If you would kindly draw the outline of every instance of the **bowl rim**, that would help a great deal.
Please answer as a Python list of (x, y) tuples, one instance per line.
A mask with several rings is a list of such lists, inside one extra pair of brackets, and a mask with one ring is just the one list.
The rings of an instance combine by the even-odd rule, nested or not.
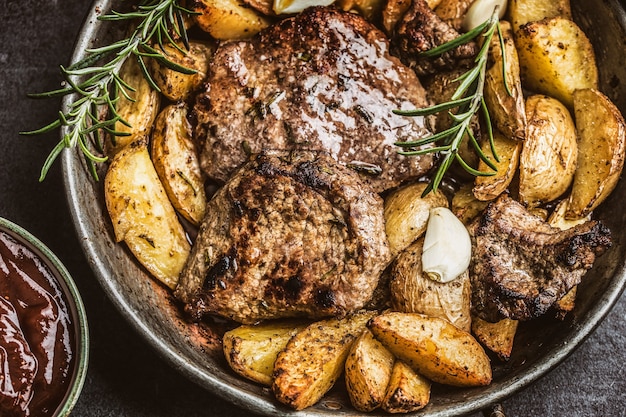
[[(98, 258), (97, 246), (89, 237), (94, 235), (94, 231), (80, 215), (81, 209), (78, 198), (80, 185), (72, 173), (85, 168), (76, 151), (62, 153), (63, 178), (69, 208), (80, 243), (103, 290), (111, 301), (131, 326), (157, 354), (171, 366), (189, 379), (204, 388), (211, 387), (211, 392), (235, 405), (262, 415), (275, 416), (319, 416), (328, 414), (320, 410), (310, 409), (299, 411), (290, 410), (238, 387), (233, 386), (207, 371), (191, 367), (173, 346), (155, 336), (150, 330), (149, 326), (144, 322), (111, 276), (110, 266)], [(577, 319), (570, 337), (562, 340), (524, 370), (501, 381), (493, 382), (480, 397), (455, 405), (451, 408), (427, 413), (433, 417), (448, 417), (465, 415), (487, 409), (534, 383), (554, 369), (576, 350), (594, 331), (609, 313), (626, 288), (626, 260), (621, 260), (606, 289), (601, 296), (585, 314)], [(79, 31), (71, 62), (76, 62), (85, 57), (85, 51), (96, 38), (99, 26), (104, 22), (98, 20), (98, 16), (107, 11), (115, 0), (95, 0)], [(614, 11), (619, 24), (626, 31), (626, 11), (619, 0), (606, 0), (607, 7)], [(68, 109), (72, 101), (72, 96), (65, 96), (62, 102), (63, 112)], [(362, 415), (354, 410), (344, 415)], [(406, 416), (424, 415), (420, 411)], [(62, 138), (66, 131), (65, 126), (61, 131)]]
[(66, 267), (49, 247), (27, 230), (6, 218), (0, 217), (0, 230), (9, 234), (31, 250), (47, 264), (56, 279), (62, 280), (62, 285), (67, 301), (71, 304), (70, 308), (75, 332), (76, 345), (75, 360), (71, 384), (62, 401), (51, 417), (65, 417), (70, 415), (80, 396), (86, 379), (89, 359), (89, 331), (86, 310), (78, 288)]

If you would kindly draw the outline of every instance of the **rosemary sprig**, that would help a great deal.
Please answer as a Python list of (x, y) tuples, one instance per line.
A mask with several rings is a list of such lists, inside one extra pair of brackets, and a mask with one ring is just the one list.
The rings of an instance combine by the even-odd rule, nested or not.
[[(416, 141), (396, 142), (396, 145), (408, 150), (399, 151), (399, 153), (407, 156), (434, 153), (444, 155), (435, 173), (423, 194), (427, 194), (438, 189), (446, 172), (455, 159), (467, 172), (475, 176), (490, 176), (496, 174), (497, 168), (489, 158), (485, 155), (473, 134), (470, 124), (473, 116), (479, 112), (483, 114), (492, 153), (495, 160), (499, 161), (495, 148), (489, 113), (485, 103), (483, 95), (489, 48), (494, 34), (498, 34), (502, 50), (504, 50), (503, 39), (500, 28), (497, 7), (490, 18), (472, 30), (460, 36), (455, 39), (423, 53), (423, 56), (434, 57), (444, 53), (481, 36), (484, 38), (480, 49), (474, 61), (475, 65), (455, 80), (460, 83), (450, 101), (422, 109), (404, 111), (400, 110), (394, 110), (395, 114), (412, 117), (432, 115), (443, 111), (447, 111), (452, 120), (452, 127), (444, 131), (438, 132)], [(466, 135), (480, 159), (486, 163), (493, 171), (485, 172), (474, 169), (462, 157), (459, 153), (460, 146)], [(418, 147), (438, 142), (437, 146), (424, 149), (413, 149)], [(506, 91), (511, 93), (504, 77)], [(459, 109), (455, 114), (449, 111), (455, 108)], [(506, 68), (506, 64), (503, 59), (503, 72)]]
[[(118, 76), (124, 61), (131, 57), (137, 60), (145, 77), (155, 90), (160, 91), (147, 69), (146, 59), (155, 59), (167, 67), (185, 74), (194, 74), (194, 70), (183, 67), (169, 60), (163, 52), (164, 44), (170, 44), (184, 52), (174, 38), (179, 38), (185, 49), (189, 49), (188, 37), (184, 24), (184, 16), (195, 13), (179, 5), (179, 0), (141, 0), (132, 12), (124, 13), (113, 11), (109, 14), (100, 16), (98, 20), (109, 21), (125, 21), (138, 20), (137, 25), (129, 37), (106, 46), (86, 50), (87, 57), (66, 68), (61, 66), (61, 72), (65, 80), (63, 88), (47, 92), (28, 95), (33, 98), (49, 98), (75, 94), (76, 98), (65, 112), (60, 111), (58, 119), (39, 129), (20, 133), (24, 135), (35, 135), (45, 133), (64, 126), (68, 128), (62, 139), (53, 149), (45, 161), (38, 181), (43, 181), (53, 163), (64, 149), (79, 147), (94, 178), (97, 179), (96, 163), (104, 162), (107, 158), (91, 151), (92, 146), (101, 153), (103, 144), (99, 133), (103, 131), (116, 136), (127, 135), (114, 129), (117, 121), (129, 125), (116, 111), (115, 107), (121, 93), (132, 102), (133, 88)], [(100, 116), (106, 112), (104, 120)], [(158, 50), (151, 45), (158, 45)]]

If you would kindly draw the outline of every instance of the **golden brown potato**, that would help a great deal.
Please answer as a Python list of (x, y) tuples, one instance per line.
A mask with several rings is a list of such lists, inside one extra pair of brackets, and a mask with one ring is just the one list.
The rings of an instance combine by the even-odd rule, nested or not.
[(335, 3), (338, 7), (345, 11), (349, 11), (356, 12), (368, 20), (372, 22), (376, 21), (381, 15), (385, 2), (384, 0), (337, 0)]
[[(489, 176), (476, 176), (474, 183), (473, 194), (478, 200), (485, 201), (489, 201), (494, 199), (507, 190), (517, 172), (518, 165), (523, 142), (516, 140), (509, 139), (503, 135), (500, 131), (494, 130), (493, 135), (494, 143), (494, 147), (499, 158), (499, 162), (494, 159), (489, 140), (484, 141), (481, 147), (484, 153), (497, 168), (495, 175)], [(479, 170), (483, 172), (493, 172), (491, 168), (482, 160), (479, 163)]]
[(112, 222), (116, 240), (125, 242), (137, 259), (153, 276), (172, 289), (176, 287), (179, 275), (190, 252), (190, 247), (186, 235), (166, 194), (152, 163), (145, 141), (139, 141), (129, 145), (114, 157), (105, 176), (104, 189), (106, 206)]
[[(509, 22), (501, 21), (500, 24), (503, 37), (504, 49), (503, 53), (498, 35), (493, 37), (489, 51), (490, 65), (486, 73), (484, 92), (484, 98), (493, 124), (507, 139), (524, 141), (526, 132), (526, 116), (524, 99), (520, 76), (518, 55), (513, 38), (513, 32)], [(506, 64), (503, 71), (503, 59)]]
[(467, 225), (485, 209), (489, 202), (477, 200), (473, 192), (473, 184), (467, 183), (462, 185), (452, 198), (451, 207), (452, 212), (460, 219), (463, 224)]
[(128, 97), (120, 90), (119, 99), (116, 104), (116, 111), (124, 122), (120, 121), (115, 122), (114, 131), (126, 134), (125, 136), (111, 136), (106, 144), (108, 154), (113, 155), (129, 144), (149, 135), (155, 119), (158, 114), (161, 96), (154, 90), (146, 79), (136, 59), (130, 57), (122, 66), (119, 75), (134, 91), (127, 91)]
[(494, 323), (488, 322), (478, 317), (472, 317), (472, 332), (479, 342), (497, 355), (502, 361), (507, 361), (510, 357), (513, 346), (514, 340), (518, 325), (518, 321), (506, 318)]
[(371, 319), (367, 325), (377, 339), (385, 346), (399, 359), (404, 361), (420, 374), (435, 382), (457, 386), (478, 386), (487, 385), (491, 382), (492, 376), (490, 361), (483, 348), (470, 333), (463, 331), (444, 319), (413, 313), (387, 312)]
[(275, 14), (273, 9), (274, 1), (272, 0), (242, 0), (242, 3), (266, 16), (274, 16)]
[[(381, 13), (383, 26), (389, 35), (392, 33), (396, 25), (402, 18), (409, 8), (411, 4), (411, 0), (387, 0), (384, 4)], [(443, 0), (427, 0), (429, 7), (434, 10), (441, 2)]]
[(175, 102), (186, 99), (193, 91), (199, 87), (205, 77), (210, 59), (215, 47), (208, 43), (196, 41), (189, 41), (189, 51), (182, 51), (170, 44), (163, 45), (163, 52), (168, 60), (192, 70), (196, 70), (196, 74), (186, 74), (173, 70), (156, 60), (152, 60), (150, 68), (152, 77), (156, 84), (160, 89), (162, 94), (170, 100)]
[(353, 344), (345, 364), (345, 381), (351, 403), (358, 411), (372, 411), (380, 406), (385, 396), (387, 386), (390, 380), (395, 358), (379, 341), (375, 339), (369, 330), (365, 330)]
[(278, 353), (284, 349), (291, 337), (306, 327), (302, 321), (288, 320), (270, 321), (255, 325), (243, 325), (225, 333), (223, 337), (223, 350), (227, 361), (231, 368), (240, 375), (253, 381), (271, 387), (274, 364)]
[(514, 30), (529, 22), (533, 22), (542, 20), (546, 18), (561, 17), (572, 20), (572, 16), (570, 4), (570, 0), (509, 0), (507, 10), (508, 16), (513, 26)]
[(434, 281), (426, 276), (422, 269), (422, 255), (424, 239), (419, 239), (399, 254), (392, 264), (390, 286), (392, 306), (395, 310), (410, 313), (420, 313), (428, 316), (446, 319), (458, 327), (469, 332), (471, 327), (470, 305), (471, 297), (471, 286), (469, 276), (467, 271), (457, 278), (449, 282), (443, 283)]
[(422, 197), (424, 191), (428, 184), (424, 183), (413, 183), (398, 189), (393, 192), (386, 197), (384, 203), (384, 214), (386, 226), (386, 231), (392, 256), (394, 256), (410, 245), (414, 241), (422, 235), (426, 230), (430, 209), (437, 207), (448, 207), (448, 202), (446, 197), (440, 192), (430, 192), (426, 196)]
[(346, 359), (353, 343), (364, 330), (367, 322), (375, 314), (371, 312), (363, 312), (341, 319), (334, 318), (313, 323), (295, 335), (288, 343), (285, 349), (278, 354), (274, 367), (272, 388), (277, 400), (297, 410), (306, 408), (318, 402), (337, 380), (344, 368)]
[(576, 169), (577, 149), (577, 135), (575, 126), (570, 114), (566, 107), (557, 100), (547, 96), (535, 95), (528, 97), (526, 102), (527, 120), (527, 137), (524, 142), (520, 157), (519, 172), (519, 196), (521, 201), (531, 207), (555, 200), (565, 192), (571, 183)]
[(573, 92), (578, 89), (591, 88), (597, 88), (598, 82), (598, 73), (593, 48), (591, 43), (585, 34), (573, 21), (561, 17), (557, 17), (536, 22), (527, 23), (515, 32), (515, 41), (517, 46), (523, 85), (527, 89), (556, 98), (570, 108), (573, 108)]
[(585, 217), (607, 198), (616, 186), (623, 168), (626, 149), (626, 127), (624, 119), (619, 110), (605, 95), (594, 89), (582, 89), (574, 91), (574, 104), (575, 120), (579, 135), (578, 150), (578, 160), (572, 189), (565, 217), (571, 219)]
[(203, 30), (208, 33), (214, 38), (220, 40), (233, 40), (250, 38), (270, 24), (269, 20), (251, 8), (246, 7), (237, 0), (195, 0), (193, 10), (198, 13), (195, 17), (197, 25)]
[(174, 207), (183, 217), (195, 225), (199, 225), (205, 214), (206, 198), (204, 184), (194, 143), (191, 138), (191, 127), (187, 119), (187, 109), (184, 104), (171, 105), (162, 110), (156, 121), (152, 136), (151, 149), (151, 156), (156, 170), (168, 196)]
[(381, 408), (388, 413), (407, 413), (419, 410), (427, 405), (430, 399), (431, 382), (422, 376), (418, 374), (409, 366), (401, 360), (397, 360), (394, 364), (390, 381)]
[(470, 6), (476, 0), (442, 0), (434, 9), (435, 12), (440, 18), (458, 31), (461, 31), (463, 20)]

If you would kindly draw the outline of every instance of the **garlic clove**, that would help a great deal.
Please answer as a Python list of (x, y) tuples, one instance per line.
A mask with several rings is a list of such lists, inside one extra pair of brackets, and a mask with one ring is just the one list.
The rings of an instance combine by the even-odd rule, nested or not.
[(276, 14), (291, 14), (298, 13), (309, 7), (318, 6), (328, 6), (332, 4), (335, 0), (274, 0), (273, 9)]
[(470, 31), (488, 20), (494, 12), (495, 7), (499, 6), (498, 15), (500, 19), (504, 16), (507, 6), (507, 0), (475, 0), (468, 10), (462, 23), (462, 28), (466, 31)]
[(424, 272), (430, 279), (440, 282), (449, 282), (461, 275), (469, 266), (471, 255), (471, 242), (469, 234), (465, 226), (448, 208), (438, 207), (430, 210), (427, 228), (425, 235), (422, 256), (422, 268)]

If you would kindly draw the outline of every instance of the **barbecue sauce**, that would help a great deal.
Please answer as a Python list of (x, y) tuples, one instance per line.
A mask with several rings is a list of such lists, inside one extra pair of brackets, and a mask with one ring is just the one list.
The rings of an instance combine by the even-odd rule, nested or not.
[(74, 332), (68, 304), (61, 287), (48, 267), (35, 253), (6, 233), (0, 231), (0, 417), (38, 417), (51, 416), (63, 400), (71, 378), (74, 365)]

